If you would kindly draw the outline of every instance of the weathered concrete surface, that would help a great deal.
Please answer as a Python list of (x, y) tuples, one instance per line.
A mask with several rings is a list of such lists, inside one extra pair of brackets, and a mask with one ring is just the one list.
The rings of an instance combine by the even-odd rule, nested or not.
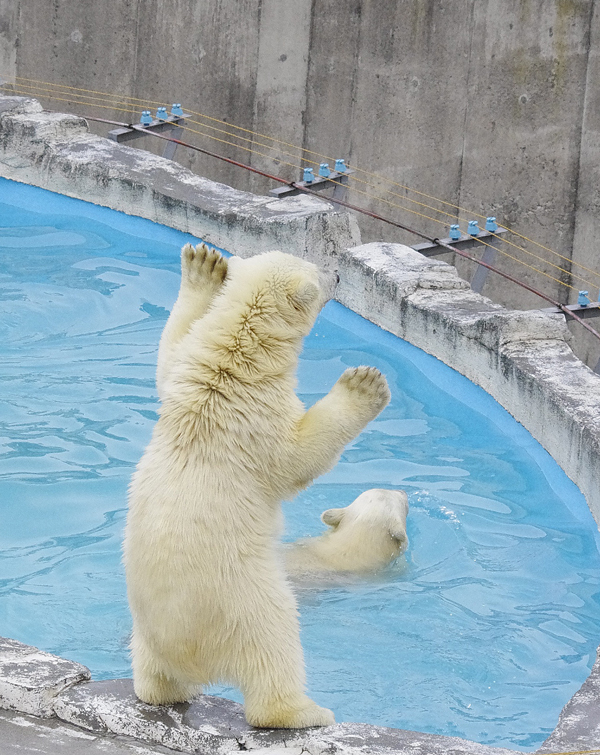
[(241, 708), (237, 703), (203, 695), (197, 702), (166, 707), (150, 706), (139, 701), (134, 694), (131, 679), (91, 683), (78, 686), (68, 691), (55, 702), (54, 710), (60, 719), (97, 733), (110, 732), (164, 745), (185, 752), (205, 751), (219, 753), (225, 753), (239, 748), (239, 743), (251, 729), (245, 722)]
[[(573, 248), (584, 107), (596, 88), (592, 83), (586, 89), (591, 17), (594, 1), (578, 0), (569, 3), (543, 0), (486, 0), (473, 4), (472, 31), (464, 139), (460, 204), (484, 215), (495, 215), (505, 224), (569, 258)], [(568, 268), (570, 264), (516, 237), (513, 242), (524, 246), (540, 260), (503, 244), (503, 250), (552, 277), (544, 277), (504, 256), (498, 258), (499, 266), (562, 301), (577, 295), (556, 281), (567, 280), (565, 275), (544, 261)], [(522, 308), (541, 306), (538, 298), (492, 275), (484, 291), (494, 298), (501, 292), (503, 305)], [(466, 268), (456, 260), (459, 274)], [(584, 284), (574, 281), (576, 288), (587, 288)]]
[[(337, 157), (344, 157), (352, 164), (382, 176), (384, 181), (359, 172), (349, 183), (358, 190), (349, 194), (349, 200), (435, 236), (444, 236), (444, 224), (453, 223), (451, 207), (449, 218), (408, 201), (403, 184), (458, 204), (460, 190), (465, 112), (469, 99), (468, 78), (471, 62), (468, 54), (472, 33), (469, 22), (473, 0), (455, 0), (451, 2), (344, 2), (343, 12), (339, 0), (315, 3), (308, 84), (306, 148)], [(371, 239), (382, 239), (415, 243), (422, 240), (361, 216), (360, 222), (363, 233)], [(394, 208), (393, 203), (441, 220), (441, 224)], [(428, 203), (424, 197), (410, 195), (413, 200)], [(381, 197), (392, 205), (380, 202), (374, 197)]]
[[(308, 75), (311, 23), (311, 0), (297, 0), (293, 2), (281, 2), (268, 0), (260, 6), (256, 68), (256, 78), (252, 117), (253, 129), (262, 134), (271, 134), (276, 123), (274, 135), (285, 134), (285, 140), (291, 144), (301, 145), (304, 140), (304, 118), (307, 96), (305, 83)], [(255, 138), (252, 153), (246, 153), (245, 161), (251, 156), (252, 165), (268, 172), (280, 173), (281, 151), (291, 153), (283, 158), (285, 162), (298, 163), (300, 151), (267, 139)], [(252, 188), (266, 185), (264, 179), (257, 176), (245, 185)], [(294, 44), (290, 46), (290, 32), (294, 38)], [(288, 174), (290, 179), (297, 179), (298, 175)]]
[(17, 38), (18, 12), (18, 4), (11, 0), (0, 0), (0, 17), (3, 21), (0, 25), (0, 70), (2, 73), (0, 75), (8, 79), (15, 76), (17, 72), (16, 68), (17, 50), (16, 42)]
[(13, 640), (0, 638), (0, 708), (11, 709), (40, 716), (52, 716), (54, 703), (58, 694), (68, 687), (81, 681), (90, 679), (90, 671), (80, 664), (66, 660)]
[(597, 658), (591, 673), (578, 692), (574, 695), (561, 712), (558, 725), (550, 736), (536, 752), (543, 753), (583, 751), (600, 748), (600, 658)]
[(107, 734), (126, 735), (136, 740), (169, 747), (179, 751), (204, 755), (224, 755), (242, 750), (279, 755), (284, 751), (288, 755), (320, 755), (324, 753), (371, 754), (403, 753), (414, 755), (434, 755), (451, 752), (457, 755), (500, 755), (513, 751), (481, 745), (458, 738), (424, 734), (361, 724), (346, 723), (320, 729), (298, 730), (262, 730), (251, 727), (246, 723), (241, 705), (221, 698), (202, 696), (190, 703), (164, 707), (145, 705), (135, 697), (131, 679), (80, 684), (66, 691), (56, 700), (54, 708), (59, 719), (98, 735)]
[[(581, 281), (576, 282), (579, 288), (589, 290), (591, 300), (598, 299), (598, 287), (600, 283), (600, 245), (598, 245), (600, 216), (600, 88), (597, 84), (600, 80), (600, 5), (593, 2), (586, 84), (585, 88), (586, 94), (583, 111), (583, 120), (575, 214), (575, 224), (573, 246), (573, 270), (591, 283), (591, 288)], [(597, 339), (591, 338), (575, 322), (571, 329), (574, 335), (574, 350), (588, 365), (595, 366), (600, 358), (600, 343)], [(597, 319), (594, 327), (598, 327)], [(589, 271), (596, 271), (595, 275)]]
[(127, 738), (110, 735), (95, 735), (56, 719), (43, 719), (13, 711), (0, 710), (0, 752), (4, 755), (83, 755), (155, 755), (174, 755), (177, 751)]
[(326, 202), (304, 195), (277, 200), (242, 192), (197, 176), (172, 161), (89, 134), (84, 120), (75, 116), (41, 112), (41, 106), (34, 100), (0, 97), (0, 175), (149, 219), (201, 237), (211, 243), (242, 256), (249, 256), (267, 250), (279, 248), (314, 261), (335, 260), (339, 252), (360, 239), (356, 220), (346, 212), (339, 212)]

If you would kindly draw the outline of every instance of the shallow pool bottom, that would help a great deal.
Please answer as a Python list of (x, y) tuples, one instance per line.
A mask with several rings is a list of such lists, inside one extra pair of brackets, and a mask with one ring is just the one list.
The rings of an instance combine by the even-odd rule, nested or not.
[[(527, 749), (536, 748), (555, 726), (561, 708), (589, 674), (600, 635), (598, 604), (600, 568), (595, 525), (581, 494), (531, 436), (481, 390), (443, 364), (332, 302), (325, 308), (305, 345), (299, 365), (299, 394), (308, 405), (324, 394), (347, 366), (368, 363), (384, 371), (392, 387), (392, 404), (346, 451), (335, 469), (285, 507), (288, 540), (320, 531), (319, 514), (328, 507), (344, 506), (369, 487), (401, 487), (410, 494), (408, 559), (370, 581), (300, 592), (302, 628), (311, 696), (335, 710), (337, 718), (464, 737), (484, 743)], [(157, 409), (154, 378), (157, 344), (178, 287), (178, 251), (192, 237), (145, 221), (11, 182), (0, 181), (0, 288), (3, 404), (0, 408), (3, 446), (0, 468), (3, 509), (0, 633), (89, 665), (96, 679), (129, 676), (128, 637), (130, 625), (120, 558), (128, 479), (150, 436)]]

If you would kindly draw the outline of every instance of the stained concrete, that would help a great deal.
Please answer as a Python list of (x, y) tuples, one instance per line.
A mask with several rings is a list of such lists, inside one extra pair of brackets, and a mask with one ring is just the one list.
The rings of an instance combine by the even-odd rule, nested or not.
[(571, 699), (563, 709), (560, 715), (558, 725), (550, 736), (537, 751), (541, 753), (569, 752), (595, 749), (600, 748), (600, 660), (597, 659), (590, 675), (580, 689)]
[(14, 640), (0, 638), (0, 693), (1, 707), (45, 717), (53, 715), (54, 700), (63, 690), (72, 685), (91, 678), (89, 670), (80, 664), (65, 660)]
[(157, 745), (152, 745), (127, 737), (120, 737), (107, 734), (95, 735), (85, 731), (80, 728), (66, 724), (58, 719), (43, 719), (13, 711), (0, 710), (0, 752), (4, 755), (83, 755), (168, 755), (174, 755), (177, 751)]

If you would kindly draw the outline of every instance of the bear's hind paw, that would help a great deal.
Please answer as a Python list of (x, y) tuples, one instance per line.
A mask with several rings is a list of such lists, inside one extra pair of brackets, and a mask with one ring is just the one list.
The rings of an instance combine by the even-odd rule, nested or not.
[(277, 708), (265, 710), (256, 715), (245, 714), (250, 725), (260, 728), (284, 728), (288, 729), (326, 726), (335, 724), (334, 713), (330, 710), (319, 706), (310, 700), (307, 705), (299, 708)]
[(162, 676), (158, 676), (150, 680), (141, 681), (138, 679), (134, 679), (134, 690), (137, 696), (141, 701), (151, 705), (170, 705), (189, 701), (202, 692), (201, 686), (181, 683), (177, 681), (168, 679)]

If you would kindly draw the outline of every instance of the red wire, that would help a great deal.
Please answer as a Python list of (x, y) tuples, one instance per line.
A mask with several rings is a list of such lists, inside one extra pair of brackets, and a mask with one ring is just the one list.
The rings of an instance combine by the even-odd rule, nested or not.
[[(368, 216), (408, 232), (430, 242), (447, 249), (488, 269), (545, 300), (561, 310), (566, 316), (574, 319), (600, 340), (600, 334), (571, 310), (551, 297), (499, 269), (472, 256), (437, 238), (430, 237), (414, 229), (365, 209), (339, 199), (327, 197), (326, 201), (331, 202)], [(304, 186), (237, 161), (185, 142), (178, 139), (160, 134), (136, 124), (127, 124), (96, 117), (81, 116), (90, 120), (131, 129), (178, 144), (214, 158), (245, 169), (304, 193), (321, 198), (318, 193), (309, 189)]]

